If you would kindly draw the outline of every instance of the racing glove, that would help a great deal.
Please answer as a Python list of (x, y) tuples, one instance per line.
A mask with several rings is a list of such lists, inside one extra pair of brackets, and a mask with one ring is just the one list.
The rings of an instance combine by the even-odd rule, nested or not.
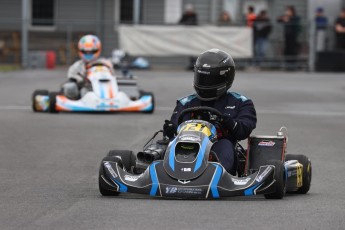
[(170, 139), (174, 137), (176, 133), (176, 128), (174, 124), (170, 121), (169, 120), (165, 120), (165, 122), (163, 126), (163, 136), (166, 136)]
[(230, 131), (235, 131), (237, 127), (237, 122), (232, 119), (229, 115), (222, 115), (220, 121), (222, 125)]

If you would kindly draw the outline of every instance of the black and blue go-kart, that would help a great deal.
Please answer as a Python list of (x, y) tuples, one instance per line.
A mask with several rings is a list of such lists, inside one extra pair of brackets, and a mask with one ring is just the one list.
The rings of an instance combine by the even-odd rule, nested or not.
[[(210, 149), (217, 140), (217, 132), (225, 132), (221, 128), (219, 121), (221, 113), (213, 108), (205, 107), (195, 107), (184, 110), (179, 117), (178, 135), (172, 140), (164, 139), (153, 142), (154, 138), (160, 131), (156, 133), (144, 147), (143, 151), (136, 154), (127, 150), (111, 150), (101, 163), (99, 174), (99, 189), (101, 194), (105, 196), (114, 196), (124, 192), (143, 194), (158, 197), (188, 199), (192, 198), (201, 199), (207, 199), (238, 196), (250, 196), (262, 194), (269, 199), (282, 199), (286, 192), (295, 193), (308, 193), (310, 187), (312, 171), (310, 159), (303, 155), (285, 155), (287, 138), (282, 131), (275, 136), (250, 136), (247, 152), (238, 143), (236, 147), (237, 161), (237, 169), (236, 176), (228, 173), (218, 161), (217, 155)], [(182, 121), (185, 114), (193, 114), (196, 119)], [(207, 121), (200, 118), (208, 117)]]

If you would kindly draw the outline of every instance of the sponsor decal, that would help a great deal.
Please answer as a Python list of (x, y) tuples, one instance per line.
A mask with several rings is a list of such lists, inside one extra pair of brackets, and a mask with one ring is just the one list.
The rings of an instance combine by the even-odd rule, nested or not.
[(288, 177), (296, 176), (297, 175), (297, 171), (295, 168), (294, 170), (288, 171), (287, 176), (288, 174)]
[(205, 75), (209, 75), (210, 73), (210, 72), (199, 70), (198, 69), (198, 73), (205, 74)]
[(251, 178), (241, 179), (231, 178), (232, 182), (236, 185), (246, 185)]
[(258, 182), (261, 182), (266, 175), (271, 171), (271, 168), (269, 167), (267, 167), (261, 174), (257, 176), (255, 180)]
[(191, 172), (191, 168), (181, 168), (181, 171), (186, 172)]
[(275, 142), (271, 141), (263, 141), (259, 142), (258, 146), (264, 146), (273, 147), (275, 144)]
[(227, 70), (221, 70), (220, 73), (220, 75), (223, 75), (227, 73), (229, 71)]
[(180, 132), (189, 131), (201, 132), (208, 136), (211, 136), (211, 131), (205, 124), (201, 123), (197, 123), (193, 121), (191, 121), (192, 123), (185, 124), (180, 130)]
[(196, 142), (200, 142), (201, 140), (199, 136), (193, 135), (182, 135), (180, 138), (181, 141), (187, 141)]
[(139, 179), (141, 175), (140, 176), (126, 175), (124, 176), (124, 180), (133, 182), (138, 180)]
[(225, 109), (235, 109), (237, 107), (235, 106), (226, 106)]
[(191, 194), (198, 195), (202, 194), (202, 189), (200, 188), (193, 188), (177, 187), (166, 187), (166, 194)]
[(117, 178), (118, 176), (112, 167), (109, 162), (105, 162), (104, 164), (110, 173), (114, 178)]
[(228, 57), (222, 62), (225, 63), (231, 58)]
[(169, 194), (173, 194), (177, 192), (177, 187), (166, 187), (166, 193)]

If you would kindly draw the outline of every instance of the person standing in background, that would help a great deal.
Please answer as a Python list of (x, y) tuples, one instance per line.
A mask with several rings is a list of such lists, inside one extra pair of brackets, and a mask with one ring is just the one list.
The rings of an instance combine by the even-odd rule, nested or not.
[(336, 20), (335, 24), (336, 40), (336, 49), (338, 49), (345, 50), (345, 8), (343, 8), (339, 16)]
[(222, 11), (219, 17), (218, 21), (218, 25), (222, 26), (226, 26), (231, 24), (231, 18), (228, 12), (226, 11)]
[(198, 22), (197, 15), (194, 10), (194, 8), (192, 4), (186, 4), (185, 6), (185, 10), (180, 20), (179, 19), (179, 24), (184, 25), (198, 25)]
[(291, 70), (295, 68), (296, 59), (300, 49), (300, 45), (298, 42), (298, 36), (300, 32), (301, 27), (300, 22), (300, 18), (296, 13), (295, 7), (293, 6), (287, 6), (284, 15), (280, 16), (277, 21), (284, 24), (284, 54), (285, 56), (288, 69)]
[(256, 19), (255, 8), (252, 6), (248, 6), (248, 11), (246, 15), (246, 22), (248, 27), (252, 27), (254, 22)]
[(254, 36), (254, 44), (255, 56), (258, 62), (261, 62), (264, 57), (265, 57), (267, 48), (268, 41), (268, 37), (271, 32), (272, 28), (270, 21), (267, 14), (266, 10), (262, 10), (257, 17), (253, 24)]
[(315, 20), (316, 38), (316, 50), (317, 52), (324, 51), (326, 46), (326, 31), (328, 24), (328, 20), (326, 16), (324, 14), (324, 10), (322, 7), (318, 7), (316, 10)]
[[(192, 4), (186, 4), (184, 8), (185, 10), (178, 24), (183, 25), (189, 26), (193, 26), (198, 25), (198, 20), (197, 15)], [(189, 63), (187, 67), (188, 70), (194, 68), (195, 60), (196, 62), (196, 57), (192, 56), (190, 56), (189, 59)]]

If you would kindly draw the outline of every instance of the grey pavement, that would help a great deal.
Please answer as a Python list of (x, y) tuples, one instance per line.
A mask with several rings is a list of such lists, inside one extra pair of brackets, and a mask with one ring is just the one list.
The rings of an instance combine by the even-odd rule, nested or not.
[(242, 93), (254, 101), (258, 114), (258, 125), (253, 134), (262, 134), (273, 135), (283, 125), (287, 127), (289, 136), (288, 153), (295, 154), (305, 154), (311, 158), (313, 169), (313, 176), (311, 190), (307, 195), (288, 195), (282, 200), (267, 200), (260, 196), (251, 198), (243, 197), (212, 201), (167, 200), (127, 194), (113, 198), (106, 198), (99, 195), (97, 179), (99, 163), (104, 155), (111, 149), (132, 149), (137, 152), (156, 130), (161, 129), (164, 119), (169, 118), (177, 99), (191, 92), (193, 73), (185, 71), (141, 71), (135, 72), (139, 77), (138, 81), (142, 89), (155, 92), (157, 106), (154, 115), (140, 114), (56, 114), (32, 113), (30, 106), (30, 98), (33, 91), (40, 88), (54, 90), (65, 80), (66, 68), (53, 71), (43, 70), (34, 70), (0, 73), (0, 229), (256, 229), (345, 229), (345, 168), (344, 164), (345, 134), (345, 74), (261, 72), (257, 73), (238, 72), (232, 89)]

